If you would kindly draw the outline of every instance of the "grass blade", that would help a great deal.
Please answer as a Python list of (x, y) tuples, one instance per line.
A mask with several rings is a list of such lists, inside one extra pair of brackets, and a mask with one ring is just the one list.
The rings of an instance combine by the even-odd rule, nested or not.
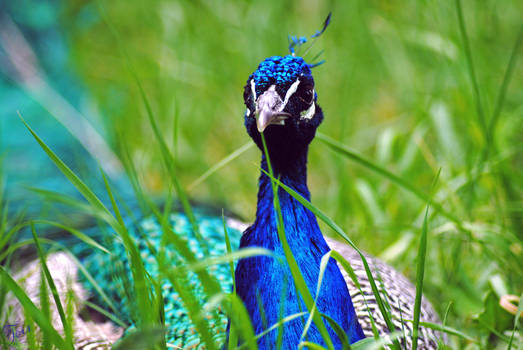
[(318, 350), (325, 350), (325, 348), (315, 343), (310, 342), (306, 341), (303, 341), (305, 342), (301, 342), (298, 346), (298, 349), (301, 349), (305, 347), (309, 349)]
[(116, 344), (111, 348), (114, 350), (137, 350), (150, 349), (154, 345), (159, 343), (163, 338), (164, 340), (165, 329), (161, 327), (146, 327), (130, 333), (123, 338)]
[[(214, 341), (210, 332), (210, 326), (206, 319), (201, 316), (201, 302), (193, 295), (193, 291), (187, 282), (192, 277), (188, 274), (189, 270), (185, 264), (173, 269), (172, 265), (166, 255), (166, 249), (172, 245), (174, 248), (187, 263), (196, 265), (200, 262), (188, 247), (187, 241), (183, 241), (173, 230), (168, 221), (168, 210), (170, 206), (170, 200), (166, 206), (166, 211), (162, 214), (153, 208), (153, 213), (156, 217), (162, 228), (162, 246), (158, 251), (156, 258), (161, 278), (167, 278), (182, 300), (189, 317), (196, 329), (203, 343), (210, 349), (218, 349)], [(215, 278), (211, 277), (205, 266), (200, 266), (195, 267), (194, 271), (198, 276), (204, 291), (208, 296), (212, 296), (221, 293), (220, 286)]]
[(174, 288), (182, 300), (184, 305), (188, 312), (188, 316), (194, 324), (202, 340), (208, 349), (217, 349), (217, 347), (213, 340), (212, 336), (210, 332), (210, 327), (206, 319), (203, 318), (201, 314), (201, 307), (200, 303), (191, 292), (184, 283), (190, 279), (186, 273), (182, 276), (180, 276), (180, 272), (175, 273), (171, 270), (171, 266), (160, 266), (160, 270), (164, 276), (168, 278)]
[(0, 265), (0, 279), (5, 287), (13, 293), (23, 307), (24, 309), (39, 326), (42, 331), (49, 336), (57, 348), (62, 349), (68, 349), (70, 348), (57, 331), (55, 330), (50, 322), (44, 314), (29, 298), (22, 288), (18, 285), (4, 268)]
[(468, 37), (464, 20), (463, 12), (461, 2), (461, 0), (455, 0), (460, 31), (462, 37), (465, 54), (469, 71), (469, 75), (472, 83), (473, 88), (476, 107), (480, 124), (485, 138), (487, 142), (490, 140), (489, 130), (486, 123), (485, 115), (481, 101), (481, 97), (479, 87), (477, 80)]
[(336, 260), (343, 268), (347, 273), (358, 289), (363, 297), (364, 302), (366, 306), (369, 318), (371, 322), (371, 326), (373, 331), (374, 338), (377, 339), (379, 338), (379, 332), (376, 326), (375, 321), (370, 308), (365, 297), (365, 293), (363, 291), (355, 273), (350, 264), (341, 254), (334, 250), (332, 250), (331, 253), (332, 258)]
[(173, 184), (184, 211), (188, 218), (190, 223), (203, 251), (208, 254), (208, 248), (200, 232), (197, 221), (194, 214), (187, 197), (186, 193), (180, 183), (176, 174), (175, 161), (167, 146), (163, 137), (160, 132), (155, 120), (149, 101), (137, 74), (132, 65), (130, 59), (119, 35), (119, 34), (107, 17), (101, 2), (98, 1), (97, 4), (104, 20), (106, 24), (116, 40), (121, 53), (127, 65), (128, 70), (132, 76), (139, 90), (140, 96), (145, 107), (149, 121), (156, 139), (160, 147), (160, 150), (169, 176)]
[(46, 200), (62, 204), (68, 207), (77, 209), (83, 212), (92, 214), (97, 216), (98, 212), (94, 211), (92, 207), (84, 201), (61, 193), (50, 190), (38, 188), (27, 186), (26, 189), (42, 197)]
[[(134, 289), (138, 304), (138, 311), (140, 315), (140, 320), (145, 324), (153, 323), (148, 300), (149, 300), (148, 286), (145, 269), (136, 245), (125, 226), (120, 223), (87, 185), (57, 156), (31, 128), (19, 113), (19, 116), (26, 127), (49, 157), (58, 168), (96, 210), (104, 214), (104, 219), (122, 239), (131, 264), (131, 270), (134, 281)], [(112, 193), (107, 186), (108, 193), (112, 198)]]
[(169, 175), (182, 206), (193, 228), (194, 232), (201, 244), (202, 249), (208, 251), (203, 238), (200, 233), (196, 218), (195, 217), (186, 194), (179, 181), (176, 172), (174, 160), (167, 146), (163, 137), (160, 132), (153, 115), (152, 110), (142, 86), (135, 72), (131, 69), (133, 76), (138, 87), (144, 104), (145, 104), (149, 121), (155, 135), (156, 139), (159, 144), (163, 159)]
[(107, 311), (103, 308), (87, 300), (84, 302), (86, 306), (98, 312), (117, 325), (123, 328), (125, 328), (129, 327), (129, 325), (125, 323), (114, 315)]
[(416, 291), (413, 319), (412, 349), (415, 350), (417, 349), (418, 341), (417, 343), (418, 337), (421, 307), (423, 284), (425, 264), (426, 253), (427, 247), (427, 222), (428, 212), (429, 206), (427, 205), (424, 218), (417, 258)]
[(117, 220), (122, 227), (125, 227), (125, 225), (119, 209), (114, 197), (106, 176), (103, 170), (104, 169), (100, 167), (99, 169), (101, 173), (104, 183), (105, 187), (110, 199), (111, 205), (115, 214)]
[(458, 336), (459, 337), (470, 342), (476, 343), (480, 342), (479, 341), (472, 337), (456, 329), (451, 327), (429, 322), (420, 321), (420, 326), (421, 326), (446, 333), (450, 335)]
[(194, 181), (186, 188), (190, 191), (197, 186), (203, 182), (209, 177), (216, 172), (225, 166), (248, 150), (254, 146), (254, 142), (250, 141), (237, 149), (224, 158), (209, 169), (207, 171)]
[[(145, 268), (143, 260), (142, 260), (137, 246), (133, 239), (127, 230), (109, 184), (102, 169), (100, 167), (107, 193), (116, 216), (117, 225), (115, 225), (115, 229), (122, 239), (127, 253), (130, 258), (131, 266), (131, 271), (134, 281), (133, 285), (140, 317), (138, 326), (152, 327), (157, 325), (158, 319), (155, 308), (150, 307), (154, 302), (148, 290), (153, 290), (151, 281)], [(114, 220), (113, 216), (110, 217)]]
[[(44, 253), (41, 247), (33, 224), (31, 226), (31, 230), (33, 237), (40, 261), (42, 270), (44, 275), (51, 290), (63, 327), (65, 335), (65, 343), (69, 349), (73, 349), (73, 332), (71, 324), (67, 320), (56, 286), (52, 277), (46, 263), (46, 258)], [(42, 279), (41, 283), (44, 284), (45, 283)]]
[(314, 313), (315, 315), (317, 302), (320, 292), (324, 274), (325, 271), (330, 258), (331, 253), (329, 250), (322, 258), (320, 262), (320, 266), (319, 273), (316, 290), (316, 295), (314, 301), (313, 306), (305, 325), (301, 336), (300, 341), (304, 341), (306, 335), (308, 331), (313, 319)]
[(265, 256), (272, 257), (277, 259), (278, 258), (273, 251), (263, 248), (243, 248), (227, 254), (220, 256), (207, 258), (202, 260), (196, 261), (183, 266), (176, 267), (171, 269), (174, 273), (181, 272), (186, 269), (191, 271), (196, 272), (207, 269), (210, 266), (220, 264), (229, 263), (241, 259), (256, 256)]
[(197, 237), (201, 244), (203, 249), (207, 252), (207, 248), (205, 242), (201, 236), (197, 222), (185, 192), (180, 183), (176, 174), (176, 170), (174, 158), (170, 152), (164, 139), (156, 123), (149, 101), (137, 74), (132, 65), (130, 59), (117, 31), (111, 24), (109, 20), (105, 17), (105, 13), (100, 2), (98, 2), (100, 9), (104, 16), (105, 21), (116, 40), (123, 56), (127, 64), (127, 67), (133, 78), (139, 90), (140, 96), (145, 106), (149, 122), (151, 126), (156, 139), (160, 147), (160, 150), (169, 176), (174, 186), (175, 190), (182, 205), (183, 209), (189, 220)]
[[(101, 297), (104, 302), (112, 309), (114, 313), (119, 314), (120, 311), (117, 309), (111, 300), (96, 281), (93, 277), (75, 256), (65, 247), (60, 247), (68, 253), (70, 258), (74, 261), (80, 272), (82, 272), (85, 277)], [(126, 324), (114, 315), (110, 315), (108, 311), (100, 312), (105, 315), (109, 318), (115, 323), (122, 327), (127, 328), (129, 325)], [(95, 307), (92, 308), (96, 309)]]
[[(230, 350), (235, 349), (238, 343), (238, 336), (235, 323), (229, 323), (229, 331), (227, 343), (227, 349)], [(222, 218), (225, 240), (226, 244), (227, 254), (231, 254), (232, 250), (224, 215), (223, 210), (222, 211)], [(229, 263), (230, 272), (231, 274), (231, 278), (233, 285), (233, 289), (232, 294), (236, 294), (236, 287), (234, 267), (234, 262), (231, 260)], [(237, 314), (232, 306), (232, 314)]]
[[(242, 338), (244, 341), (244, 345), (250, 349), (255, 350), (257, 349), (257, 338), (254, 334), (254, 330), (250, 321), (249, 315), (241, 299), (236, 294), (224, 293), (220, 293), (211, 298), (202, 311), (207, 311), (214, 310), (221, 304), (226, 310), (232, 323), (235, 327), (235, 329), (242, 331)], [(233, 348), (236, 348), (236, 343)]]
[[(429, 205), (427, 204), (424, 217), (420, 239), (417, 258), (416, 288), (416, 292), (414, 308), (413, 321), (412, 348), (413, 350), (417, 350), (417, 344), (419, 328), (423, 290), (423, 284), (425, 269), (425, 264), (427, 248), (428, 213)], [(432, 187), (433, 190), (441, 172), (441, 168), (440, 168), (434, 180)]]
[(321, 313), (322, 317), (325, 318), (331, 327), (335, 332), (341, 341), (343, 350), (351, 350), (350, 341), (347, 335), (339, 324), (333, 319), (329, 316), (325, 314)]
[(352, 350), (374, 350), (383, 349), (385, 345), (388, 345), (391, 340), (397, 342), (399, 338), (403, 336), (402, 332), (397, 331), (387, 335), (387, 337), (382, 337), (379, 339), (367, 338), (363, 339), (352, 345)]
[[(0, 237), (0, 252), (4, 251), (5, 247), (10, 247), (9, 243), (14, 234), (18, 232), (21, 228), (25, 226), (27, 224), (16, 224), (10, 229), (6, 232), (2, 230), (3, 231), (0, 231), (1, 236)], [(4, 254), (0, 254), (0, 261), (2, 261), (3, 260), (2, 255)]]
[[(224, 233), (225, 240), (226, 244), (227, 254), (232, 254), (232, 250), (230, 240), (228, 233), (227, 227), (223, 210), (222, 211), (222, 218)], [(235, 272), (234, 274), (234, 262), (231, 260), (229, 263), (230, 270), (231, 274), (231, 278), (233, 283), (233, 293), (236, 293)]]
[(18, 115), (26, 127), (41, 147), (57, 167), (78, 190), (91, 205), (97, 209), (110, 214), (106, 207), (81, 179), (77, 177), (71, 169), (55, 154), (35, 132), (26, 122), (19, 113)]
[[(197, 259), (195, 255), (190, 249), (186, 241), (182, 240), (164, 220), (162, 227), (164, 237), (166, 245), (170, 243), (189, 265), (196, 265), (193, 271), (197, 273), (206, 294), (210, 296), (217, 294), (221, 292), (221, 288), (216, 278), (212, 277), (201, 263), (201, 261)], [(158, 258), (158, 262), (160, 266), (165, 265), (166, 258), (160, 255)], [(185, 268), (185, 265), (181, 267), (181, 272)], [(157, 216), (159, 222), (162, 222), (160, 217)], [(228, 262), (226, 259), (223, 263)], [(170, 269), (172, 269), (171, 265)]]
[[(275, 179), (272, 172), (272, 168), (270, 163), (269, 154), (263, 133), (261, 133), (264, 148), (264, 152), (266, 157), (269, 173), (262, 169), (264, 173), (270, 176), (273, 193), (273, 205), (277, 215), (278, 229), (278, 235), (284, 251), (285, 257), (290, 269), (296, 288), (299, 292), (309, 312), (313, 312), (314, 301), (292, 252), (287, 240), (284, 227), (282, 214), (279, 202), (278, 187), (282, 183)], [(319, 314), (314, 314), (314, 321), (321, 335), (329, 349), (333, 349), (333, 344), (328, 333), (325, 325)]]
[(488, 130), (490, 130), (491, 141), (489, 142), (493, 143), (494, 133), (498, 119), (504, 104), (505, 100), (506, 93), (509, 85), (516, 62), (516, 58), (519, 52), (519, 50), (523, 42), (523, 24), (520, 29), (513, 48), (511, 54), (509, 61), (507, 65), (501, 86), (499, 90), (498, 96), (494, 110), (488, 126)]
[(429, 196), (398, 176), (364, 158), (364, 157), (351, 150), (344, 145), (329, 137), (318, 132), (317, 138), (331, 148), (341, 154), (367, 168), (395, 183), (406, 190), (407, 190), (426, 203), (428, 203), (436, 210), (448, 219), (452, 221), (460, 230), (467, 232), (467, 230), (462, 226), (461, 221), (455, 216), (446, 210), (438, 203), (432, 200)]
[[(48, 293), (47, 285), (45, 279), (44, 273), (41, 268), (39, 272), (40, 274), (39, 287), (40, 295), (39, 293), (40, 307), (42, 312), (47, 321), (51, 323), (51, 316), (50, 301)], [(50, 350), (51, 348), (52, 339), (48, 333), (44, 332), (43, 334), (42, 345), (43, 349)]]
[(519, 302), (517, 310), (515, 316), (514, 320), (514, 324), (510, 339), (510, 341), (508, 345), (507, 350), (511, 350), (517, 327), (518, 327), (519, 321), (520, 316), (523, 314), (523, 293), (519, 298)]
[[(263, 172), (269, 176), (275, 182), (308, 209), (316, 215), (316, 217), (323, 221), (330, 227), (353, 248), (357, 251), (361, 258), (374, 295), (376, 299), (376, 302), (388, 327), (391, 332), (395, 332), (395, 327), (384, 304), (367, 261), (363, 254), (339, 226), (326, 215), (295, 191), (262, 169)], [(394, 346), (397, 350), (400, 348), (397, 340), (394, 340)]]
[(73, 228), (69, 226), (63, 225), (54, 221), (38, 219), (31, 221), (35, 224), (44, 224), (53, 226), (61, 229), (65, 231), (69, 232), (78, 238), (86, 244), (91, 246), (107, 254), (112, 254), (112, 253), (96, 241), (80, 231)]
[[(264, 330), (264, 331), (255, 336), (256, 340), (260, 339), (267, 334), (274, 330), (281, 328), (284, 324), (296, 319), (299, 318), (303, 317), (307, 315), (307, 312), (301, 312), (299, 313), (293, 314), (285, 317), (279, 320), (278, 322)], [(237, 350), (241, 350), (246, 347), (246, 344), (243, 344), (237, 348)]]

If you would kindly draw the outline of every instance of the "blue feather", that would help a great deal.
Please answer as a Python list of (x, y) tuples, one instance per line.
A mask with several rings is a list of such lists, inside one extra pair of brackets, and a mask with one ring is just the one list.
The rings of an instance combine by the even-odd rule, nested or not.
[(324, 22), (324, 24), (321, 30), (317, 31), (316, 33), (311, 36), (311, 38), (314, 38), (319, 36), (323, 34), (327, 28), (330, 23), (331, 18), (332, 16), (332, 12), (330, 12)]
[[(284, 317), (307, 310), (295, 288), (288, 265), (268, 257), (254, 257), (240, 260), (236, 270), (237, 292), (244, 302), (253, 322), (255, 333), (259, 333), (279, 321), (279, 309), (284, 305)], [(286, 192), (280, 188), (279, 197), (287, 239), (310, 291), (313, 296), (316, 290), (321, 258), (330, 250), (323, 237), (314, 214), (304, 207)], [(335, 262), (332, 258), (327, 266), (317, 303), (318, 310), (334, 319), (348, 335), (352, 343), (365, 337), (358, 322), (345, 281)], [(276, 216), (273, 206), (273, 197), (270, 180), (263, 172), (260, 178), (256, 221), (242, 236), (240, 247), (262, 247), (272, 250), (279, 256), (284, 257), (283, 248), (278, 238)], [(283, 183), (289, 186), (309, 200), (310, 194), (306, 184), (306, 150), (297, 165), (280, 174)], [(282, 346), (286, 349), (295, 349), (300, 340), (306, 317), (285, 324)], [(259, 348), (264, 349), (273, 349), (276, 343), (277, 331), (274, 330), (259, 341)], [(307, 339), (318, 344), (325, 344), (316, 326), (312, 325), (307, 334)], [(333, 329), (328, 327), (329, 334), (333, 340), (336, 348), (341, 348), (341, 343)], [(266, 325), (262, 321), (260, 307), (257, 300), (257, 293), (261, 297), (263, 310), (266, 320)], [(264, 156), (262, 162), (262, 169), (267, 170), (267, 164)], [(285, 299), (281, 300), (282, 291), (285, 291)]]
[[(289, 45), (288, 49), (292, 56), (296, 56), (296, 49), (302, 46), (309, 41), (304, 35), (300, 37), (296, 36), (288, 36)], [(329, 25), (332, 17), (332, 12), (330, 12), (324, 22), (323, 26), (321, 30), (317, 30), (314, 34), (310, 36), (310, 39), (315, 39), (323, 34)], [(308, 64), (310, 68), (316, 67), (324, 63), (324, 60), (314, 63)], [(304, 57), (311, 48), (314, 44), (315, 40), (311, 44), (306, 50), (303, 55)], [(320, 56), (322, 52), (321, 52), (312, 60), (314, 60)]]

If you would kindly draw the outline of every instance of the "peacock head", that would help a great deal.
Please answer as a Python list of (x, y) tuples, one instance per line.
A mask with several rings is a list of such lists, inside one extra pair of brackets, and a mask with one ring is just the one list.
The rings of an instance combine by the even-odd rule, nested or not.
[(314, 137), (316, 129), (323, 119), (323, 113), (317, 103), (317, 96), (314, 86), (314, 81), (310, 67), (301, 57), (289, 55), (283, 57), (277, 56), (270, 57), (261, 62), (256, 71), (250, 75), (244, 89), (244, 102), (247, 108), (245, 115), (245, 125), (248, 133), (262, 151), (263, 147), (260, 132), (264, 134), (271, 157), (273, 153), (279, 158), (292, 157), (297, 151), (305, 150)]

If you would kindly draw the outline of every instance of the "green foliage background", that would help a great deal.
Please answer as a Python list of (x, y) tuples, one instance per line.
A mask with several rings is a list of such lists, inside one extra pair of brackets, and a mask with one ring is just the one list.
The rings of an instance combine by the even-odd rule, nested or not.
[[(242, 88), (248, 76), (266, 56), (287, 54), (287, 35), (309, 35), (319, 28), (328, 11), (334, 12), (331, 26), (305, 57), (311, 58), (322, 49), (326, 63), (314, 70), (319, 100), (326, 117), (320, 131), (351, 147), (428, 194), (433, 179), (442, 168), (434, 198), (460, 219), (470, 233), (463, 233), (438, 214), (431, 217), (425, 289), (441, 314), (452, 300), (447, 323), (464, 329), (479, 327), (474, 317), (482, 311), (486, 292), (521, 294), (523, 286), (522, 148), (523, 144), (523, 67), (517, 55), (506, 94), (500, 90), (516, 40), (521, 36), (523, 4), (517, 1), (464, 1), (462, 7), (479, 96), (475, 94), (455, 1), (411, 1), (252, 1), (134, 2), (118, 1), (104, 2), (102, 20), (96, 3), (75, 2), (68, 5), (61, 20), (73, 48), (73, 65), (96, 98), (107, 127), (115, 133), (131, 151), (144, 185), (152, 191), (163, 191), (168, 183), (138, 92), (104, 17), (118, 31), (177, 160), (182, 183), (187, 186), (215, 163), (248, 141), (243, 125)], [(390, 261), (413, 279), (417, 241), (425, 204), (397, 185), (338, 155), (317, 141), (312, 145), (309, 165), (310, 185), (314, 203), (332, 216), (361, 248)], [(191, 198), (218, 203), (249, 220), (254, 217), (259, 151), (253, 148), (191, 191)], [(88, 25), (77, 19), (92, 15), (93, 21)], [(500, 115), (492, 116), (501, 102)], [(498, 323), (499, 330), (511, 328)]]
[[(514, 318), (496, 304), (502, 294), (523, 294), (523, 65), (521, 58), (523, 1), (212, 1), (67, 1), (57, 18), (71, 48), (69, 69), (73, 69), (93, 96), (93, 109), (103, 116), (99, 128), (109, 130), (109, 141), (117, 153), (128, 150), (137, 168), (143, 188), (152, 193), (166, 193), (169, 183), (139, 92), (121, 50), (126, 51), (152, 105), (155, 116), (176, 159), (180, 179), (192, 200), (205, 201), (227, 208), (249, 222), (254, 218), (259, 152), (254, 147), (193, 188), (189, 185), (217, 162), (249, 141), (243, 126), (242, 90), (248, 76), (266, 56), (287, 54), (287, 35), (309, 35), (318, 29), (330, 10), (333, 14), (331, 25), (305, 57), (311, 59), (321, 50), (326, 63), (314, 69), (316, 88), (326, 118), (319, 131), (341, 142), (427, 194), (437, 173), (442, 170), (434, 191), (434, 199), (460, 220), (463, 230), (434, 211), (430, 211), (424, 291), (443, 317), (448, 307), (447, 324), (481, 340), (482, 346), (506, 348), (499, 335), (510, 337)], [(386, 260), (414, 280), (418, 239), (426, 204), (388, 178), (376, 174), (316, 141), (310, 149), (309, 180), (313, 202), (346, 230), (359, 247)], [(466, 35), (460, 28), (458, 6), (461, 2)], [(466, 342), (456, 340), (455, 346), (464, 347)], [(118, 32), (119, 42), (111, 30)]]

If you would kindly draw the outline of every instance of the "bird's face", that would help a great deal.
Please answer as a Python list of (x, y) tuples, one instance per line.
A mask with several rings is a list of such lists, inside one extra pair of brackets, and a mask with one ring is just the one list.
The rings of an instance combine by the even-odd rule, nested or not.
[(263, 60), (257, 69), (249, 78), (244, 88), (244, 102), (247, 108), (245, 115), (245, 123), (248, 133), (262, 150), (260, 132), (264, 133), (270, 151), (276, 148), (281, 152), (289, 148), (306, 147), (313, 138), (316, 129), (323, 119), (323, 115), (317, 103), (317, 95), (314, 88), (314, 81), (310, 68), (302, 58), (289, 55), (284, 57), (274, 56)]

